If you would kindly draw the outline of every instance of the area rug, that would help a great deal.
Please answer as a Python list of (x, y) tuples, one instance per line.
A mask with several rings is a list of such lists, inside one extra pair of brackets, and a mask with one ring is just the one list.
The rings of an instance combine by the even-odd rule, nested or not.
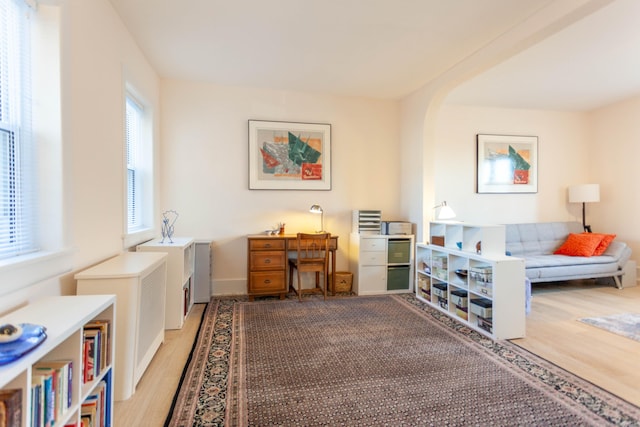
[(640, 314), (634, 313), (624, 313), (601, 317), (580, 318), (579, 321), (608, 331), (640, 342)]
[(325, 301), (309, 298), (302, 302), (273, 300), (248, 302), (238, 299), (211, 300), (203, 319), (203, 325), (173, 409), (166, 422), (167, 426), (242, 426), (291, 425), (317, 426), (436, 425), (462, 426), (467, 425), (613, 425), (640, 426), (640, 409), (505, 341), (494, 342), (422, 303), (410, 294), (390, 296), (336, 298)]

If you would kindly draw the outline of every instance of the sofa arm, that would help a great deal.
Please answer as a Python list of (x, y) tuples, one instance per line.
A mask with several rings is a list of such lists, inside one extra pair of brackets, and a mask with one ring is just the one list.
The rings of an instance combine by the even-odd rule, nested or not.
[(609, 256), (613, 257), (621, 268), (624, 266), (629, 259), (631, 255), (631, 249), (623, 242), (613, 241), (606, 250), (603, 255)]

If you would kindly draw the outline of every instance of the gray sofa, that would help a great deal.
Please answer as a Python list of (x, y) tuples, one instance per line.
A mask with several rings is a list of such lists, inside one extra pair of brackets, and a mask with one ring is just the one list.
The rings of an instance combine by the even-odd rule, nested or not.
[(624, 274), (623, 269), (631, 254), (631, 250), (626, 244), (615, 239), (611, 243), (603, 255), (587, 257), (576, 256), (556, 255), (552, 253), (563, 244), (570, 233), (579, 233), (583, 232), (582, 224), (578, 222), (549, 222), (545, 223), (506, 224), (506, 250), (508, 254), (525, 259), (525, 269), (526, 275), (533, 283), (609, 277), (614, 279), (616, 287), (622, 288), (621, 276)]

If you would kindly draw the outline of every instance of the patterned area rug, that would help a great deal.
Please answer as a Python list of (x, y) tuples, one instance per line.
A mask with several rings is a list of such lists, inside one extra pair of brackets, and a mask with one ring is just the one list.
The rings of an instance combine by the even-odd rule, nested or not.
[(638, 341), (640, 341), (640, 314), (632, 313), (624, 313), (609, 316), (601, 317), (581, 318), (580, 321), (622, 336)]
[(393, 296), (338, 298), (325, 301), (308, 298), (304, 302), (265, 300), (250, 303), (239, 299), (214, 299), (207, 308), (191, 361), (166, 426), (189, 426), (342, 425), (346, 426), (397, 425), (557, 425), (613, 425), (640, 426), (640, 409), (507, 342), (494, 342), (426, 306), (409, 293)]

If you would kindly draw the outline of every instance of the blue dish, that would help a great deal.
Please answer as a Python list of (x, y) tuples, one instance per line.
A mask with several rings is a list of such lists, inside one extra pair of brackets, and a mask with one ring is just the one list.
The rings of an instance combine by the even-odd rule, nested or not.
[(38, 347), (47, 338), (45, 326), (24, 323), (26, 324), (20, 324), (22, 331), (20, 338), (9, 342), (0, 343), (0, 365), (8, 364), (18, 359)]

